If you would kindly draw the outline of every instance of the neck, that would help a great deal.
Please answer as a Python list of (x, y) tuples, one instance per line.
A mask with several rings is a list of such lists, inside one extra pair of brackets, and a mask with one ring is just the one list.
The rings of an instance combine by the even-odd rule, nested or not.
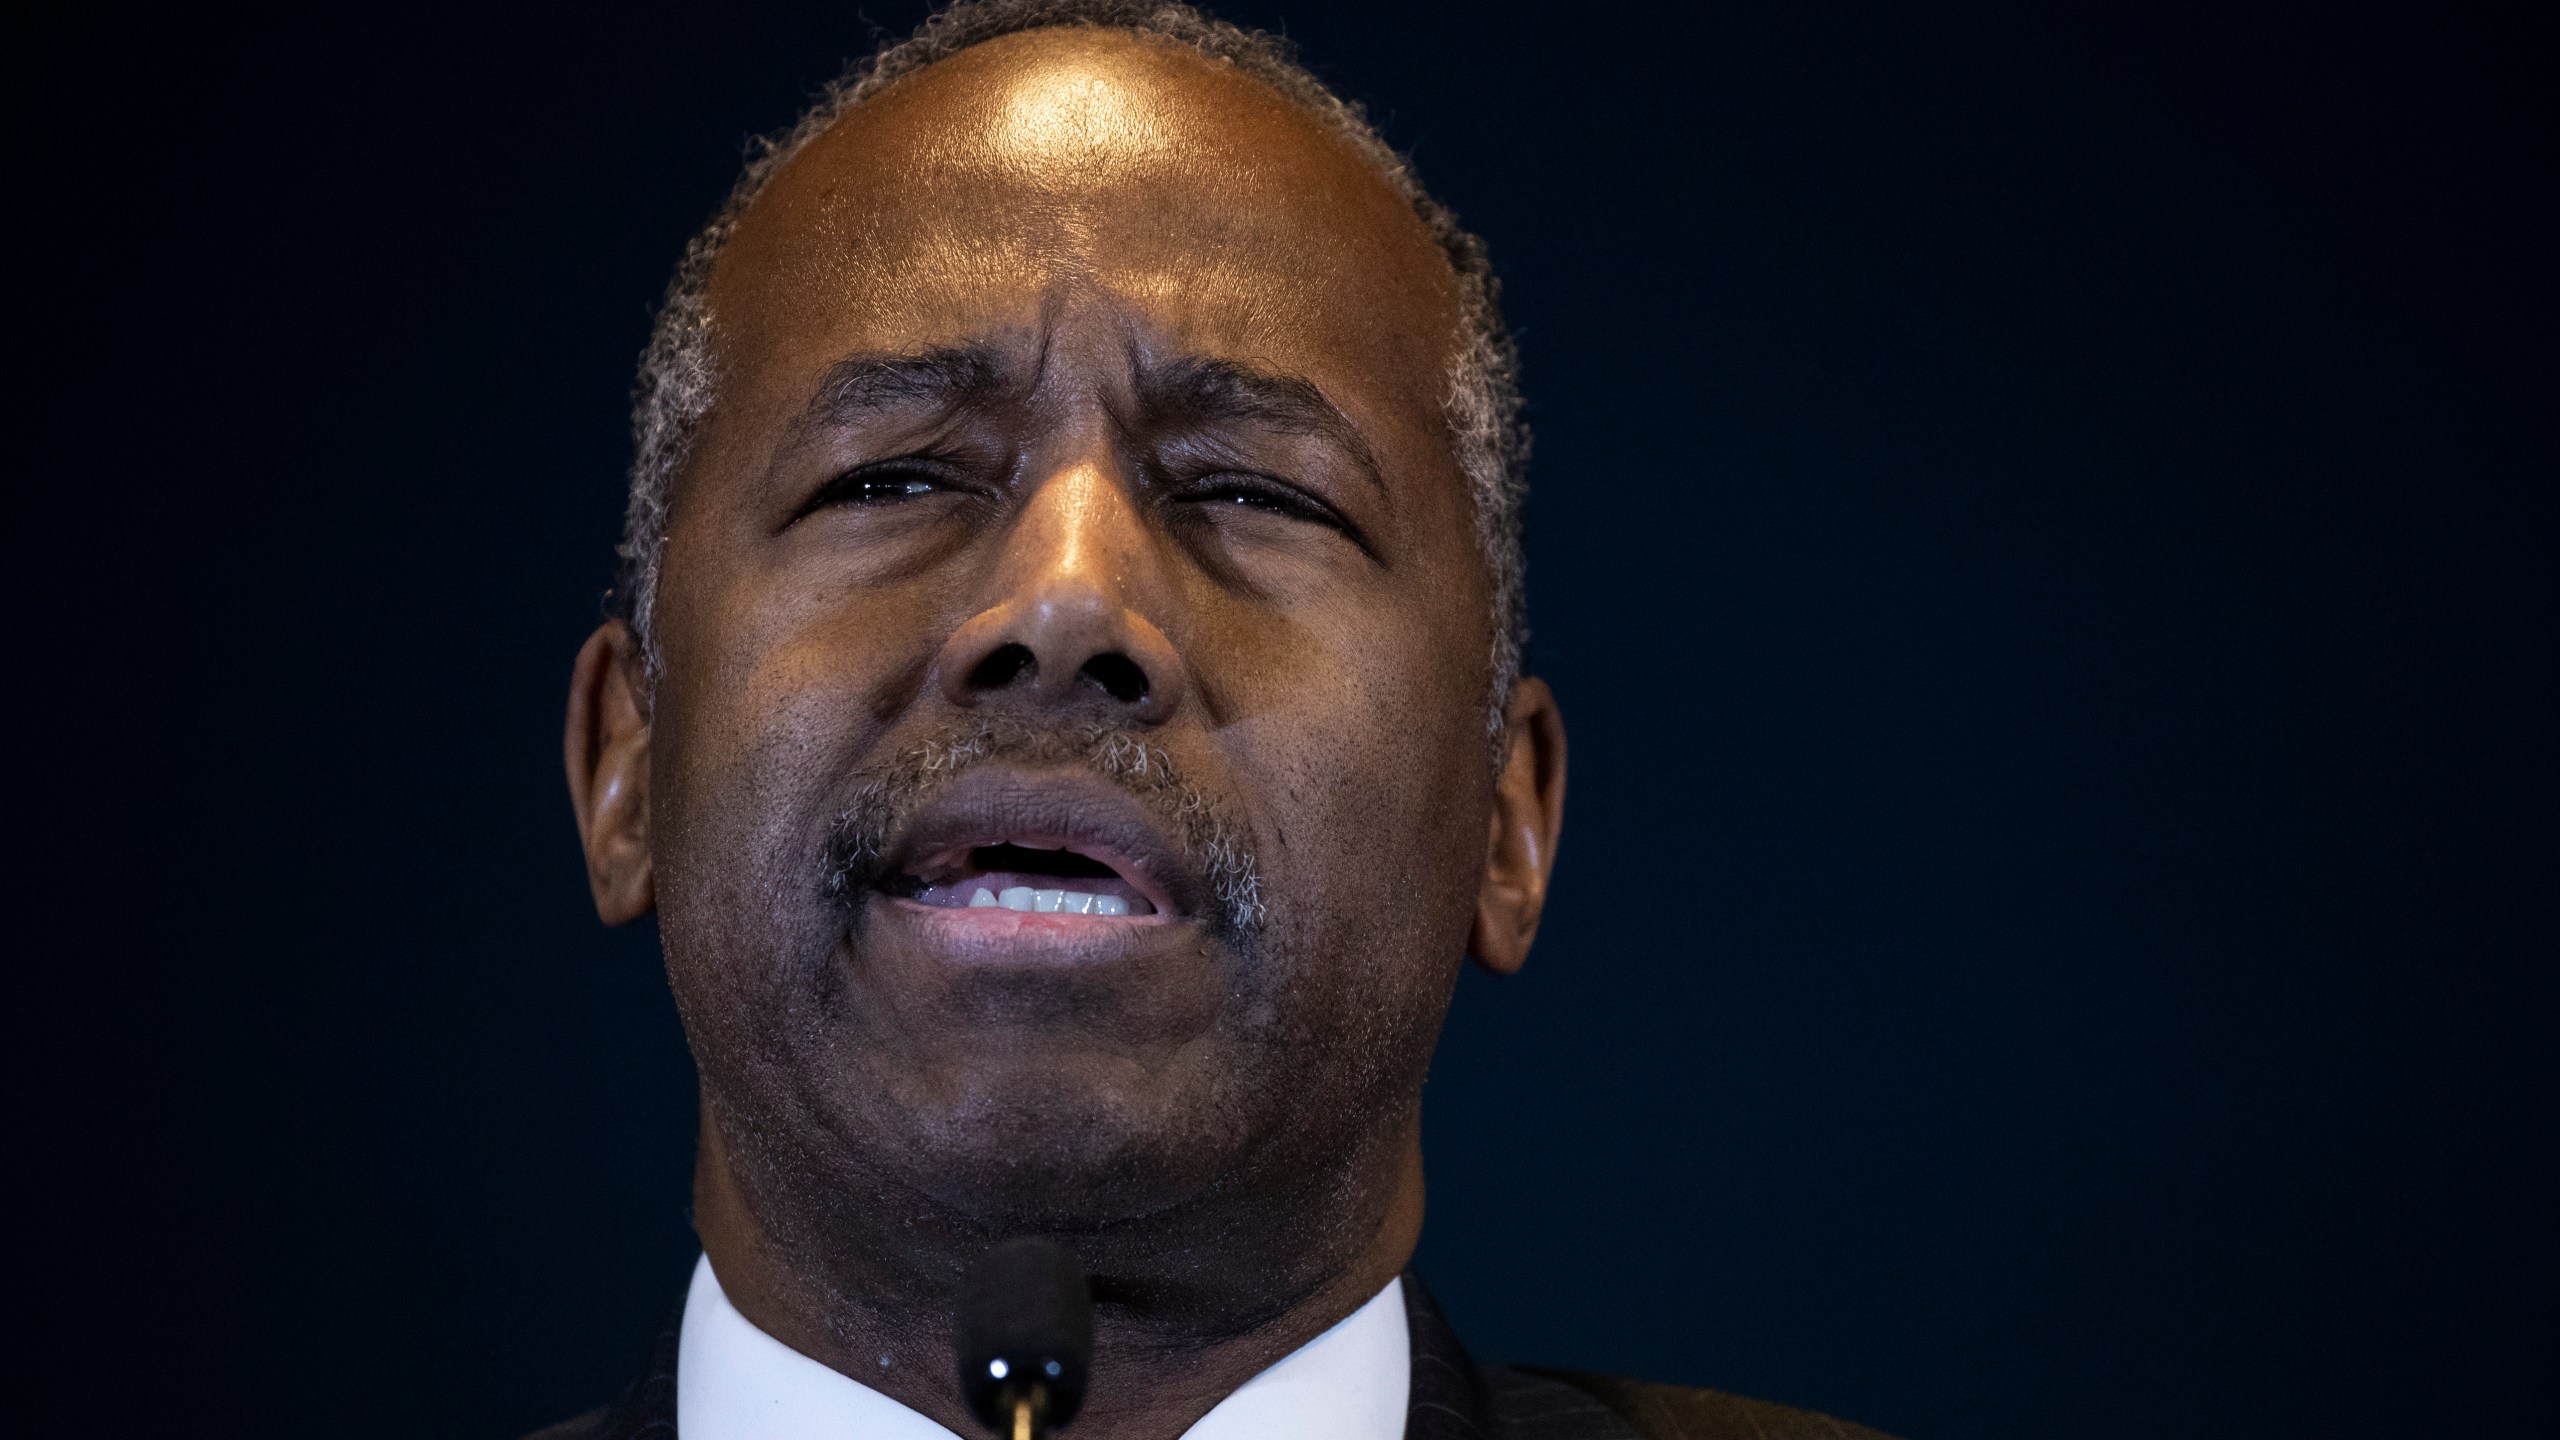
[[(1161, 1217), (1115, 1225), (1099, 1236), (1061, 1236), (1095, 1278), (1095, 1347), (1087, 1400), (1073, 1428), (1083, 1440), (1173, 1440), (1247, 1380), (1359, 1309), (1404, 1268), (1418, 1238), (1424, 1204), (1418, 1123), (1408, 1113), (1328, 1175), (1285, 1177), (1269, 1189), (1208, 1199)], [(969, 1437), (983, 1432), (960, 1401), (953, 1369), (952, 1304), (957, 1278), (993, 1235), (918, 1198), (866, 1190), (863, 1208), (821, 1203), (822, 1217), (770, 1214), (777, 1204), (743, 1186), (710, 1107), (705, 1108), (695, 1187), (695, 1223), (723, 1291), (746, 1318), (785, 1344)]]

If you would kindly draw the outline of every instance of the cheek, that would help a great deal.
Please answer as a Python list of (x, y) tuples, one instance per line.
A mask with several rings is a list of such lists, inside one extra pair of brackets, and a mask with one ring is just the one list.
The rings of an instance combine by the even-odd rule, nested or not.
[(660, 636), (676, 733), (660, 744), (675, 746), (680, 774), (726, 771), (748, 754), (779, 749), (813, 756), (859, 754), (889, 719), (910, 707), (921, 689), (946, 623), (950, 597), (931, 575), (889, 585), (865, 585), (820, 567), (718, 563), (718, 555), (695, 557), (671, 540), (665, 591), (660, 610)]
[(1480, 654), (1482, 625), (1444, 627), (1408, 611), (1400, 622), (1382, 621), (1373, 609), (1332, 624), (1307, 624), (1285, 654), (1258, 668), (1236, 720), (1221, 732), (1222, 747), (1265, 803), (1275, 912), (1325, 954), (1342, 956), (1359, 971), (1386, 966), (1433, 976), (1459, 956), (1481, 879), (1492, 784), (1483, 727), (1486, 666)]
[[(1283, 610), (1236, 606), (1198, 640), (1217, 697), (1219, 746), (1269, 808), (1275, 852), (1322, 894), (1328, 913), (1358, 909), (1362, 926), (1388, 925), (1398, 942), (1456, 954), (1480, 884), (1493, 777), (1485, 724), (1491, 687), (1489, 597), (1462, 514), (1429, 513), (1405, 520), (1440, 538), (1434, 545), (1390, 548), (1394, 562)], [(1278, 899), (1292, 902), (1285, 880)]]
[(898, 618), (916, 599), (898, 594), (848, 598), (789, 587), (744, 569), (687, 568), (672, 542), (658, 635), (665, 669), (652, 722), (652, 846), (671, 958), (726, 968), (780, 966), (833, 945), (834, 915), (823, 892), (826, 843), (848, 770), (870, 752), (892, 720), (911, 704), (932, 653), (930, 642), (899, 643), (922, 628)]

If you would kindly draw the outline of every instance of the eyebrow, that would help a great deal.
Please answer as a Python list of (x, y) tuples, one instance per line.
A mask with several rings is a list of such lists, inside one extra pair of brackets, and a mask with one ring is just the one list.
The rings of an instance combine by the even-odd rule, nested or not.
[[(1211, 357), (1187, 356), (1139, 367), (1136, 389), (1149, 417), (1200, 426), (1248, 423), (1331, 442), (1346, 451), (1373, 486), (1384, 489), (1383, 472), (1366, 438), (1312, 380), (1238, 361)], [(855, 355), (829, 365), (793, 426), (796, 431), (850, 426), (886, 411), (917, 408), (948, 412), (976, 402), (1001, 386), (1004, 372), (996, 351), (984, 345), (961, 344), (904, 353)]]
[(1203, 357), (1185, 357), (1141, 368), (1138, 379), (1139, 395), (1150, 416), (1201, 425), (1243, 422), (1328, 441), (1348, 451), (1373, 485), (1384, 487), (1383, 472), (1367, 439), (1313, 381), (1231, 360)]
[(794, 428), (849, 425), (886, 410), (921, 406), (939, 410), (955, 409), (997, 387), (1001, 372), (993, 351), (980, 345), (941, 346), (905, 354), (853, 356), (833, 363), (824, 373)]

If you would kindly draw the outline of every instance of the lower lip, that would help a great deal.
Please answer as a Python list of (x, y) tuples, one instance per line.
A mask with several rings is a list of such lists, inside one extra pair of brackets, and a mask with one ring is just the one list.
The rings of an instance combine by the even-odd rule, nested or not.
[(1059, 912), (1047, 913), (1017, 911), (1001, 907), (947, 907), (927, 905), (901, 897), (874, 896), (874, 903), (931, 945), (958, 961), (986, 963), (1095, 960), (1108, 959), (1134, 942), (1155, 941), (1176, 919), (1160, 913), (1128, 916), (1100, 916)]

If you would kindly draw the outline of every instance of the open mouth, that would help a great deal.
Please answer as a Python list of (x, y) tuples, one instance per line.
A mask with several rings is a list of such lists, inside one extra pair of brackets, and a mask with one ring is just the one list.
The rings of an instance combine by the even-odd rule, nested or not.
[(1135, 866), (1054, 837), (1014, 836), (979, 844), (948, 848), (906, 868), (890, 888), (903, 897), (929, 907), (947, 909), (1002, 909), (1030, 913), (1129, 919), (1156, 917), (1166, 909), (1140, 880)]
[(1194, 859), (1179, 819), (1170, 824), (1152, 803), (1105, 776), (1063, 767), (1024, 768), (988, 760), (963, 770), (909, 817), (894, 816), (869, 836), (838, 827), (838, 876), (918, 923), (937, 946), (991, 947), (986, 956), (1012, 956), (1047, 945), (1100, 943), (1105, 931), (1130, 931), (1114, 944), (1138, 944), (1137, 928), (1210, 922), (1217, 895), (1214, 878)]

